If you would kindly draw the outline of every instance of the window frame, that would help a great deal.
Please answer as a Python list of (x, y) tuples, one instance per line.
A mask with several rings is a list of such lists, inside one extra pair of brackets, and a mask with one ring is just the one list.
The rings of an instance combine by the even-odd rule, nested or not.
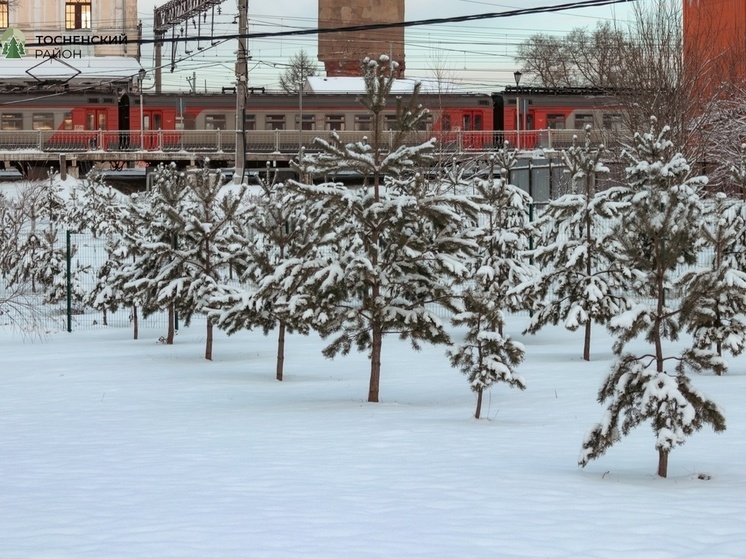
[(65, 28), (67, 31), (74, 30), (92, 30), (92, 4), (91, 0), (65, 0)]

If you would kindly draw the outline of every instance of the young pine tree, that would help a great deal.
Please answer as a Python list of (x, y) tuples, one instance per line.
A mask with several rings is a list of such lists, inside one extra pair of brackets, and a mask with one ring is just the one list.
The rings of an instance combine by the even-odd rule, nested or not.
[[(523, 191), (507, 182), (507, 170), (514, 164), (513, 154), (504, 149), (490, 157), (488, 178), (475, 180), (475, 190), (483, 203), (486, 215), (482, 216), (482, 226), (476, 231), (476, 239), (479, 247), (476, 256), (470, 266), (472, 285), (465, 289), (462, 298), (464, 310), (453, 316), (452, 321), (455, 326), (467, 326), (465, 341), (448, 352), (452, 365), (467, 375), (471, 388), (477, 395), (475, 417), (480, 418), (484, 390), (499, 382), (525, 390), (525, 380), (514, 370), (522, 362), (525, 352), (523, 345), (505, 335), (505, 311), (518, 311), (523, 305), (522, 300), (514, 291), (514, 287), (529, 280), (536, 272), (526, 255), (532, 230), (529, 221), (529, 206), (532, 200)], [(499, 178), (494, 178), (496, 158), (502, 169)]]
[[(682, 321), (693, 338), (694, 347), (707, 351), (714, 346), (717, 356), (722, 357), (724, 349), (734, 355), (741, 354), (746, 346), (746, 324), (743, 319), (746, 309), (746, 275), (739, 261), (746, 247), (742, 245), (744, 227), (746, 228), (741, 201), (728, 198), (723, 192), (715, 194), (712, 200), (707, 201), (702, 230), (702, 236), (707, 249), (708, 262), (686, 273), (682, 281), (689, 288), (682, 295)], [(722, 367), (715, 372), (725, 373), (726, 366), (724, 362)]]
[(432, 303), (453, 307), (454, 295), (453, 282), (462, 279), (467, 271), (466, 263), (476, 245), (464, 231), (466, 222), (475, 221), (479, 206), (468, 197), (445, 193), (426, 179), (421, 168), (431, 160), (434, 140), (418, 145), (407, 145), (407, 134), (415, 129), (427, 112), (417, 104), (418, 85), (407, 103), (397, 98), (396, 112), (397, 130), (386, 135), (383, 128), (384, 117), (396, 71), (396, 64), (383, 55), (378, 61), (365, 59), (363, 66), (366, 94), (361, 100), (371, 115), (371, 135), (369, 140), (344, 145), (336, 135), (331, 142), (316, 140), (320, 154), (306, 155), (300, 160), (300, 171), (308, 176), (336, 171), (353, 171), (364, 177), (365, 183), (362, 189), (352, 189), (336, 184), (313, 185), (290, 181), (288, 188), (302, 206), (309, 224), (328, 222), (332, 234), (319, 237), (319, 246), (324, 246), (328, 258), (322, 267), (304, 271), (304, 286), (315, 294), (316, 307), (308, 311), (321, 319), (313, 324), (323, 336), (336, 336), (323, 353), (328, 357), (348, 353), (353, 346), (370, 354), (369, 402), (379, 401), (382, 347), (385, 334), (395, 333), (418, 349), (420, 342), (445, 343), (450, 341), (443, 323), (429, 307)]
[(625, 204), (613, 200), (609, 191), (597, 192), (596, 187), (598, 176), (609, 172), (602, 161), (605, 150), (603, 146), (593, 149), (590, 144), (590, 127), (588, 127), (584, 144), (571, 147), (563, 155), (571, 181), (571, 192), (549, 203), (535, 227), (540, 231), (537, 247), (532, 254), (535, 264), (542, 272), (519, 289), (539, 301), (526, 332), (534, 334), (548, 324), (558, 324), (561, 320), (567, 329), (574, 331), (584, 326), (583, 360), (590, 361), (592, 323), (606, 325), (611, 318), (627, 308), (628, 304), (620, 287), (622, 283), (621, 271), (611, 250), (609, 239), (611, 224)]
[(137, 197), (136, 202), (129, 206), (129, 224), (123, 231), (123, 242), (131, 259), (122, 260), (123, 266), (116, 275), (126, 293), (128, 300), (139, 302), (144, 318), (158, 311), (166, 310), (168, 314), (167, 332), (164, 340), (169, 346), (175, 342), (176, 302), (183, 294), (181, 281), (185, 276), (184, 261), (176, 254), (183, 223), (179, 217), (179, 208), (187, 190), (185, 174), (172, 165), (159, 165), (155, 172), (151, 190), (145, 194)]
[(286, 333), (308, 333), (310, 326), (305, 310), (316, 304), (312, 293), (308, 293), (301, 281), (303, 270), (309, 270), (318, 260), (318, 235), (323, 236), (324, 222), (309, 223), (287, 195), (283, 184), (277, 182), (277, 173), (268, 169), (267, 173), (259, 179), (260, 193), (254, 196), (241, 217), (243, 241), (234, 256), (241, 285), (247, 287), (228, 294), (219, 301), (220, 310), (215, 315), (218, 326), (231, 334), (239, 330), (261, 327), (266, 335), (276, 327), (278, 333), (277, 342), (276, 380), (283, 381), (284, 372)]
[[(723, 362), (714, 352), (695, 347), (685, 350), (681, 355), (668, 355), (665, 346), (666, 341), (675, 341), (685, 327), (684, 299), (675, 299), (669, 294), (688, 291), (687, 279), (678, 282), (674, 273), (679, 264), (695, 264), (701, 244), (703, 209), (700, 195), (706, 182), (705, 177), (691, 177), (689, 164), (667, 137), (668, 129), (656, 132), (655, 119), (647, 134), (636, 134), (634, 147), (624, 152), (630, 163), (627, 169), (628, 185), (620, 194), (629, 205), (612, 235), (617, 258), (629, 280), (626, 290), (635, 300), (634, 306), (610, 321), (610, 330), (618, 336), (614, 349), (617, 359), (599, 392), (599, 403), (608, 403), (604, 420), (590, 431), (583, 443), (579, 464), (584, 467), (591, 460), (599, 457), (623, 435), (642, 423), (649, 420), (655, 433), (659, 476), (667, 477), (669, 451), (685, 442), (687, 437), (709, 423), (716, 432), (725, 430), (725, 419), (719, 407), (692, 386), (686, 370), (720, 370)], [(649, 351), (623, 352), (627, 342), (642, 336), (651, 347)]]

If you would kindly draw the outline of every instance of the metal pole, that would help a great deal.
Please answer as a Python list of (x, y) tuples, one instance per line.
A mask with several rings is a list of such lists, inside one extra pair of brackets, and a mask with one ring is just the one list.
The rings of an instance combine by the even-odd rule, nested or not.
[(520, 108), (520, 100), (518, 90), (520, 81), (522, 74), (521, 70), (514, 71), (514, 77), (516, 85), (516, 147), (517, 150), (520, 150), (521, 145), (520, 138), (521, 125)]
[(143, 68), (138, 72), (139, 96), (140, 127), (140, 150), (144, 150), (144, 117), (143, 94), (143, 84), (146, 72)]
[(299, 159), (300, 164), (300, 157), (302, 146), (303, 114), (303, 73), (301, 70), (301, 78), (299, 82), (299, 128), (298, 139), (299, 147), (298, 145)]
[(236, 69), (237, 78), (236, 99), (236, 137), (234, 182), (239, 184), (243, 182), (246, 152), (245, 123), (245, 112), (248, 87), (248, 59), (246, 37), (248, 30), (248, 0), (238, 0), (238, 47)]
[(72, 257), (71, 240), (71, 234), (68, 229), (66, 232), (66, 290), (67, 324), (67, 332), (72, 332), (72, 302), (71, 261)]
[(520, 100), (517, 93), (516, 96), (516, 132), (517, 130), (516, 139), (516, 148), (520, 151), (520, 133), (521, 129), (520, 114)]
[(144, 120), (143, 99), (142, 84), (141, 84), (139, 96), (140, 114), (140, 149), (144, 151)]

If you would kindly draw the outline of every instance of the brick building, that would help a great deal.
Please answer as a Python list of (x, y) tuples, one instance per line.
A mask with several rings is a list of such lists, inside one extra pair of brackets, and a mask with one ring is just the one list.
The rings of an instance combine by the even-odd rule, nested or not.
[[(377, 58), (380, 54), (390, 54), (393, 59), (399, 63), (400, 76), (404, 75), (405, 60), (404, 51), (404, 27), (353, 32), (320, 33), (318, 41), (318, 58), (324, 64), (327, 76), (333, 77), (344, 76), (361, 76), (360, 62), (365, 57)], [(404, 0), (318, 0), (318, 24), (320, 29), (330, 29), (368, 24), (404, 22)]]

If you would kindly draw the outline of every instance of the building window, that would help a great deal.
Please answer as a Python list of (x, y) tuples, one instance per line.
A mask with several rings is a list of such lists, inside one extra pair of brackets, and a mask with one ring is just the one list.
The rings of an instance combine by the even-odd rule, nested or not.
[(23, 113), (3, 113), (0, 117), (0, 129), (14, 131), (18, 131), (23, 129)]
[(34, 113), (32, 116), (32, 130), (54, 130), (54, 113)]
[(332, 130), (341, 131), (345, 130), (345, 116), (342, 114), (330, 114), (325, 116), (325, 130)]
[(206, 114), (205, 117), (205, 129), (210, 130), (226, 130), (226, 119), (225, 115), (221, 114)]
[(285, 115), (266, 115), (265, 130), (285, 130)]
[(65, 28), (68, 30), (91, 29), (91, 2), (84, 0), (67, 0), (65, 6)]
[(579, 113), (574, 116), (575, 124), (575, 129), (584, 130), (589, 124), (592, 128), (594, 123), (592, 114), (585, 113), (583, 114)]
[[(302, 118), (302, 130), (316, 130), (315, 116), (314, 114), (304, 114)], [(298, 129), (299, 115), (296, 115), (295, 122), (295, 128)]]
[(4, 29), (8, 27), (8, 23), (9, 21), (8, 17), (9, 9), (9, 5), (8, 0), (0, 0), (0, 29)]
[(547, 114), (547, 128), (552, 129), (565, 129), (565, 115), (561, 114)]

